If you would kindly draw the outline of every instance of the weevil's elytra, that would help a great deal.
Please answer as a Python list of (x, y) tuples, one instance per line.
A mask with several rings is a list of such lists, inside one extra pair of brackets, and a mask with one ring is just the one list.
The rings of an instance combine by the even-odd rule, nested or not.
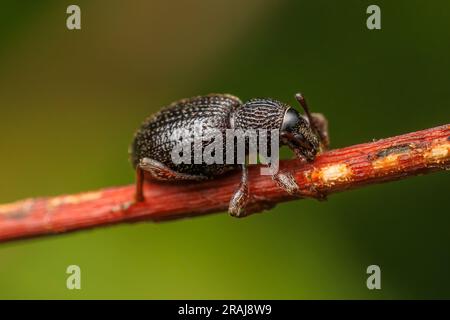
[[(181, 180), (197, 181), (215, 178), (231, 170), (242, 169), (241, 181), (230, 202), (229, 209), (230, 214), (237, 217), (245, 216), (245, 209), (249, 196), (249, 184), (246, 164), (215, 164), (207, 164), (203, 162), (199, 164), (191, 164), (185, 163), (175, 164), (172, 160), (171, 153), (179, 141), (172, 134), (177, 130), (193, 131), (200, 124), (204, 134), (219, 130), (225, 142), (225, 133), (227, 129), (239, 129), (246, 130), (250, 129), (279, 130), (280, 145), (287, 145), (298, 156), (312, 162), (321, 146), (326, 148), (328, 144), (327, 122), (323, 114), (310, 114), (305, 100), (300, 93), (295, 97), (305, 110), (306, 116), (301, 115), (298, 111), (286, 104), (270, 98), (264, 98), (252, 99), (244, 103), (237, 97), (227, 94), (211, 94), (204, 96), (199, 96), (174, 102), (146, 120), (136, 133), (130, 148), (130, 158), (137, 175), (136, 201), (144, 201), (142, 189), (144, 171), (148, 172), (153, 179), (162, 181), (175, 182)], [(289, 173), (277, 172), (273, 177), (279, 186), (291, 194), (299, 189), (295, 181)], [(207, 141), (201, 147), (206, 148)], [(226, 152), (224, 146), (224, 158)]]

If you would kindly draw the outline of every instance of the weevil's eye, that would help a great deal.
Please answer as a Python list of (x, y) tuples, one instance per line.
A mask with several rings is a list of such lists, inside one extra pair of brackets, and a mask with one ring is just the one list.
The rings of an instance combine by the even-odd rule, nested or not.
[(301, 117), (298, 112), (294, 109), (293, 108), (289, 108), (286, 112), (282, 123), (281, 131), (284, 132), (292, 132), (297, 130), (300, 121), (300, 117)]

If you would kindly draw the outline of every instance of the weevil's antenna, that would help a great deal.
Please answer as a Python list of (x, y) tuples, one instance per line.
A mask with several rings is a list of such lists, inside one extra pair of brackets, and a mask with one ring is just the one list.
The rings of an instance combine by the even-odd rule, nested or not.
[(306, 114), (311, 125), (313, 126), (314, 124), (311, 114), (309, 110), (309, 108), (305, 99), (301, 93), (296, 93), (295, 96), (296, 99), (300, 104), (303, 108)]
[(301, 93), (297, 93), (295, 96), (296, 99), (300, 104), (303, 108), (306, 114), (309, 121), (311, 127), (315, 132), (318, 136), (321, 142), (321, 148), (327, 149), (329, 145), (328, 128), (328, 124), (326, 118), (321, 114), (316, 113), (314, 119), (310, 113), (309, 108), (305, 99)]

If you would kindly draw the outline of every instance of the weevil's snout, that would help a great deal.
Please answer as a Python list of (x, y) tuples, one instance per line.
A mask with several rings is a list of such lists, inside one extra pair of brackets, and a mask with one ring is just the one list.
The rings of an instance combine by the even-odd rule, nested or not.
[(286, 143), (293, 151), (298, 158), (306, 158), (307, 161), (313, 161), (316, 155), (319, 150), (319, 146), (316, 142), (317, 138), (307, 139), (304, 135), (300, 134), (294, 134), (286, 139)]
[(305, 158), (309, 161), (313, 161), (320, 148), (319, 140), (317, 136), (313, 131), (307, 119), (301, 115), (293, 108), (289, 108), (286, 112), (281, 130), (281, 135), (282, 143), (288, 145), (298, 158)]

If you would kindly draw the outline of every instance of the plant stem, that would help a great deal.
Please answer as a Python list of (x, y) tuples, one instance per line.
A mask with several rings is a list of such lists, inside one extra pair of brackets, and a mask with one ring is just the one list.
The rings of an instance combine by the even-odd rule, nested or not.
[[(28, 199), (9, 204), (0, 205), (0, 241), (5, 241), (92, 228), (106, 225), (143, 220), (162, 220), (183, 218), (226, 210), (230, 199), (240, 180), (239, 171), (218, 179), (202, 182), (191, 182), (171, 184), (165, 183), (146, 182), (144, 186), (146, 202), (133, 204), (135, 185), (115, 187), (84, 193), (54, 197)], [(300, 187), (300, 197), (322, 198), (329, 194), (366, 185), (396, 180), (450, 168), (450, 123), (442, 126), (367, 143), (328, 151), (319, 155), (313, 163), (304, 163), (298, 159), (280, 161), (280, 170), (291, 172)], [(281, 202), (297, 199), (278, 188), (270, 176), (260, 175), (259, 165), (250, 166), (249, 173), (251, 198), (248, 207), (248, 212), (258, 212), (271, 208)]]

